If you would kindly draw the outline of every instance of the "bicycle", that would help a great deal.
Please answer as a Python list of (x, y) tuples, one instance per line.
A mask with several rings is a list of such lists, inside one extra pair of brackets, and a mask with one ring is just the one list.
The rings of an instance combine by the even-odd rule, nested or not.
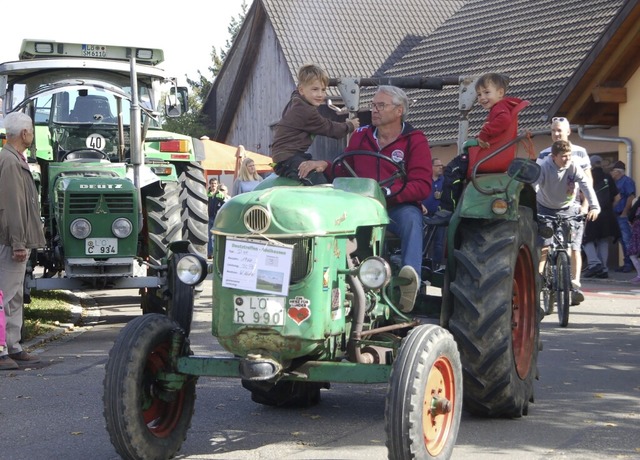
[[(552, 315), (554, 304), (557, 304), (558, 319), (560, 327), (566, 327), (568, 323), (572, 292), (570, 255), (573, 229), (577, 223), (584, 220), (585, 215), (558, 215), (554, 216), (538, 214), (541, 236), (552, 239), (542, 273), (543, 282), (541, 291), (543, 308), (545, 315)], [(552, 224), (550, 228), (543, 224)]]

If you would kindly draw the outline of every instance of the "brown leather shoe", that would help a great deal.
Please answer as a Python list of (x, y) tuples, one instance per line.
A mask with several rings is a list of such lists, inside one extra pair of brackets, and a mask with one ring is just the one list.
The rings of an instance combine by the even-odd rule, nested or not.
[(13, 360), (22, 364), (33, 364), (38, 363), (41, 361), (39, 357), (35, 355), (27, 353), (24, 350), (18, 353), (10, 354), (9, 353), (9, 357)]
[(7, 355), (2, 355), (4, 356), (0, 356), (0, 370), (14, 370), (19, 368), (18, 364), (12, 359)]

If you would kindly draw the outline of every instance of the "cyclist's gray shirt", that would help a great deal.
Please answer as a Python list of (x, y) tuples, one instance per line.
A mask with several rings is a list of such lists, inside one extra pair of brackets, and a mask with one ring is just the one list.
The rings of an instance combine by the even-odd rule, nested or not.
[(548, 155), (543, 159), (537, 161), (541, 168), (541, 172), (540, 176), (534, 185), (535, 186), (537, 202), (546, 207), (552, 209), (564, 209), (569, 207), (575, 199), (578, 187), (586, 197), (589, 204), (589, 210), (595, 209), (600, 211), (600, 207), (594, 190), (587, 178), (583, 169), (571, 161), (567, 167), (561, 169), (554, 163), (552, 155)]

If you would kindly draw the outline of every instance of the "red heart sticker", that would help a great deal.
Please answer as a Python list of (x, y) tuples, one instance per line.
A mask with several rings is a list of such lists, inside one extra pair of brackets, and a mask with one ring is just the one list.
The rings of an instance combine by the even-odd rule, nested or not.
[(300, 307), (290, 307), (288, 310), (288, 316), (299, 325), (310, 317), (311, 312), (310, 308), (306, 306)]

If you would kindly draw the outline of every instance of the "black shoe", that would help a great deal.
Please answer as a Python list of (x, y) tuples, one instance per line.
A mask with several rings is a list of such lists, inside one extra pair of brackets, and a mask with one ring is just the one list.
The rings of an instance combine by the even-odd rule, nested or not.
[(609, 278), (608, 271), (602, 270), (601, 272), (595, 275), (595, 278), (602, 279), (607, 279)]
[(590, 278), (597, 277), (597, 275), (603, 272), (604, 270), (603, 266), (600, 264), (587, 268), (587, 270), (583, 272), (582, 277), (586, 278)]
[(622, 273), (629, 273), (632, 271), (632, 267), (627, 265), (624, 265), (615, 269), (615, 272)]
[(571, 291), (571, 305), (573, 306), (578, 305), (585, 300), (584, 294), (581, 290), (577, 288), (573, 288)]

